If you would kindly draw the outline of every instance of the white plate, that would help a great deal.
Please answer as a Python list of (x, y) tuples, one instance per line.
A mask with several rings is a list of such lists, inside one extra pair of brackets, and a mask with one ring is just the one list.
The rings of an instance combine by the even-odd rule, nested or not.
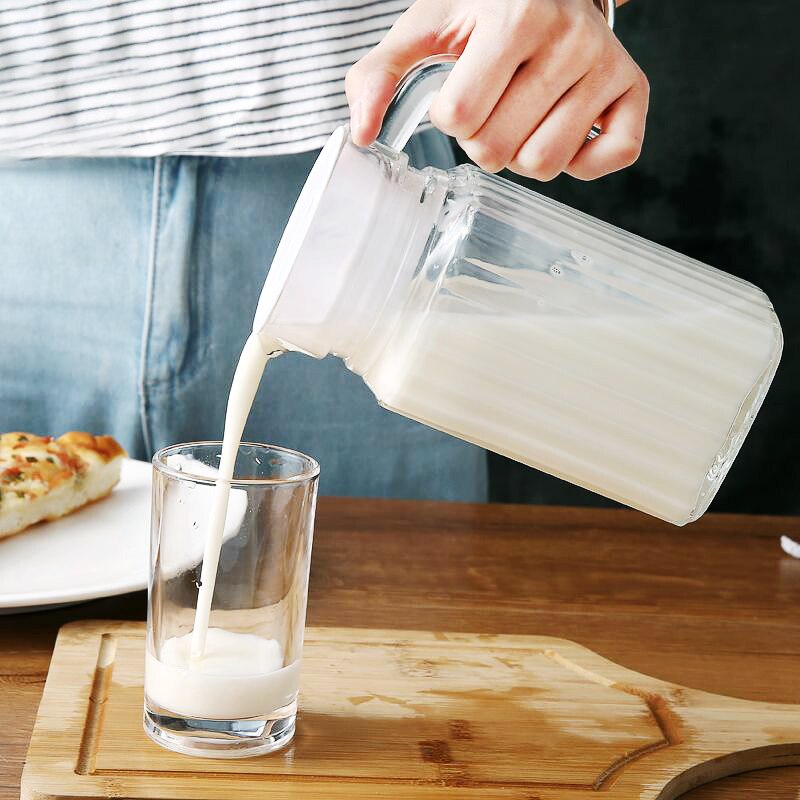
[(152, 466), (147, 462), (127, 460), (122, 465), (121, 480), (108, 497), (60, 519), (41, 524), (28, 531), (0, 542), (0, 613), (10, 613), (116, 595), (143, 589), (147, 587)]

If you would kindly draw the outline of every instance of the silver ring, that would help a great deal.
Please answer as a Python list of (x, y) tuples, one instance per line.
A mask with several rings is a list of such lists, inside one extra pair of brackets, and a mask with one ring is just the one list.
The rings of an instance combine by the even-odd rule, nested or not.
[[(595, 5), (603, 14), (610, 29), (614, 29), (616, 9), (616, 0), (594, 0)], [(591, 141), (602, 134), (602, 129), (593, 124), (586, 138), (587, 141)]]

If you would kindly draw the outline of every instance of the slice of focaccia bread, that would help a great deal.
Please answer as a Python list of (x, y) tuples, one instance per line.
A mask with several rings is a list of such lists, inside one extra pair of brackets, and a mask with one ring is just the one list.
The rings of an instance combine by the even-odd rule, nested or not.
[(110, 493), (119, 480), (122, 462), (127, 454), (112, 436), (96, 436), (81, 432), (69, 432), (58, 438), (37, 436), (32, 434), (15, 432), (0, 435), (0, 538), (15, 534), (40, 521), (58, 518)]

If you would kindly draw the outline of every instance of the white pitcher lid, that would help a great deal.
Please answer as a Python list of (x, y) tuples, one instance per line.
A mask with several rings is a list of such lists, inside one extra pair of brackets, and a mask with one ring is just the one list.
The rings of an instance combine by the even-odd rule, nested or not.
[(308, 233), (313, 224), (323, 195), (331, 179), (341, 152), (348, 138), (348, 127), (343, 125), (335, 130), (321, 151), (300, 193), (280, 241), (260, 296), (254, 320), (253, 330), (258, 331), (262, 329), (272, 309), (279, 298)]

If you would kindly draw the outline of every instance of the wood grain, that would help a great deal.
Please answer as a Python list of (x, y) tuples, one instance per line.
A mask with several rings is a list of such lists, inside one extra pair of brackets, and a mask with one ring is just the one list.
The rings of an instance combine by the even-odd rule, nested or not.
[(574, 643), (559, 638), (344, 628), (308, 628), (304, 650), (298, 734), (281, 753), (243, 760), (193, 759), (157, 748), (142, 732), (145, 624), (92, 621), (68, 624), (59, 633), (22, 780), (22, 800), (58, 800), (71, 797), (182, 798), (189, 800), (221, 800), (230, 796), (315, 798), (347, 793), (352, 799), (394, 795), (412, 800), (460, 797), (505, 800), (579, 800), (589, 792), (601, 792), (610, 800), (674, 800), (687, 789), (716, 778), (758, 767), (800, 764), (800, 706), (738, 700), (682, 687), (629, 671)]
[[(324, 498), (320, 502), (312, 570), (309, 623), (315, 625), (448, 630), (557, 636), (572, 639), (631, 669), (690, 687), (753, 700), (800, 703), (800, 563), (781, 554), (776, 538), (782, 533), (798, 535), (800, 519), (711, 515), (681, 530), (628, 511), (495, 505), (491, 506)], [(18, 798), (21, 769), (58, 627), (71, 620), (92, 618), (145, 619), (145, 596), (140, 593), (60, 610), (0, 618), (0, 799)], [(732, 778), (685, 795), (692, 800), (721, 800), (746, 797), (755, 800), (800, 799), (800, 768), (783, 768)]]

